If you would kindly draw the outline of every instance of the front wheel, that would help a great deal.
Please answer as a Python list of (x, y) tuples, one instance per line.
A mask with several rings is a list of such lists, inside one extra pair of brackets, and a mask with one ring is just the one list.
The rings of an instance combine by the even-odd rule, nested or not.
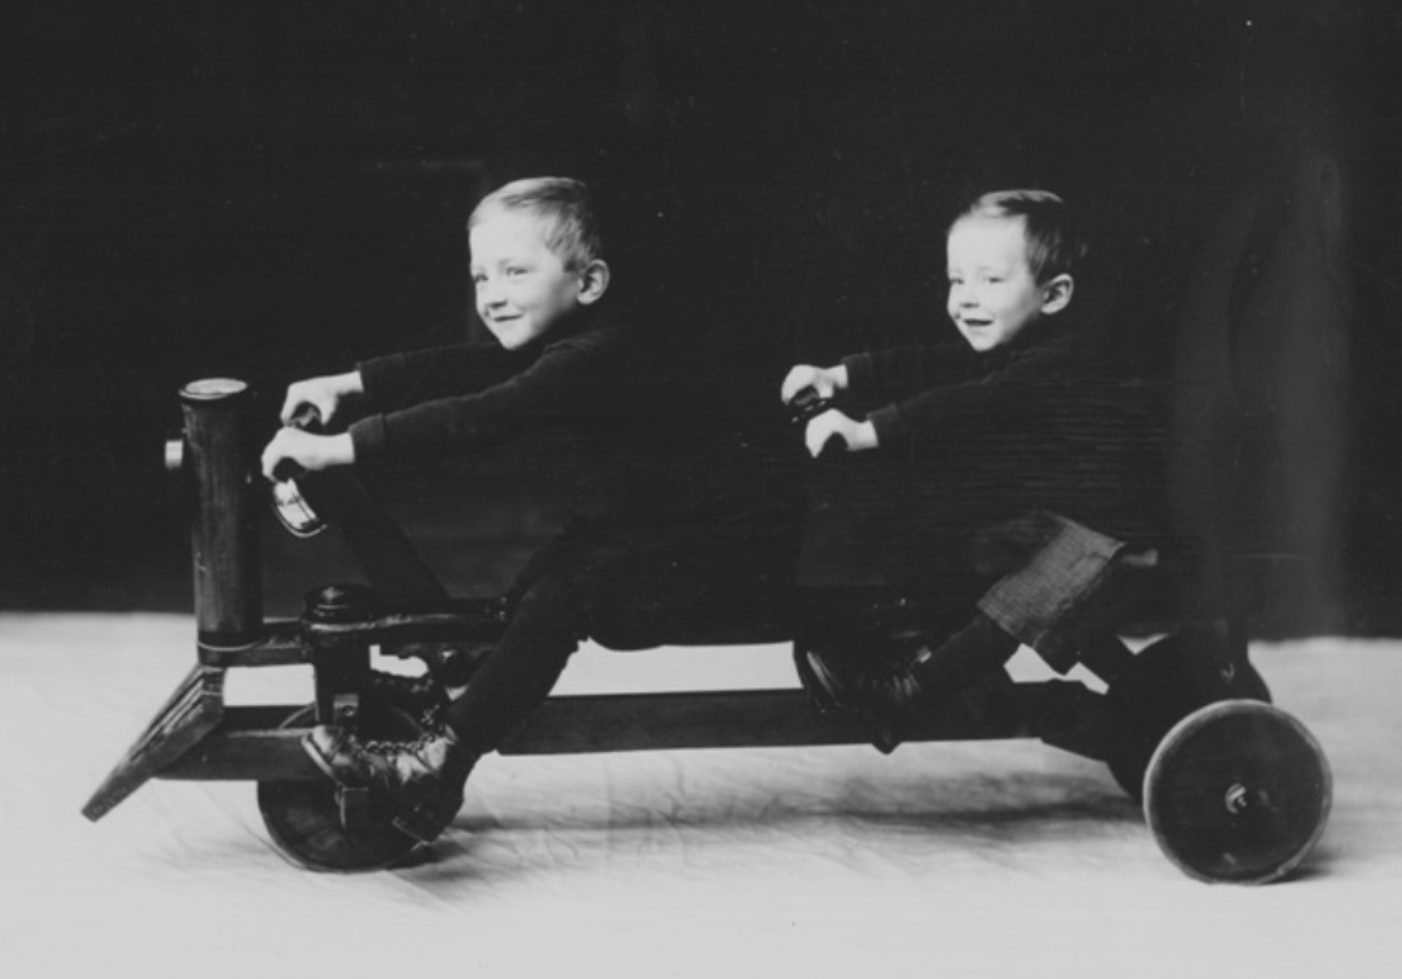
[[(379, 869), (402, 862), (417, 843), (393, 825), (395, 813), (387, 800), (372, 792), (362, 797), (363, 805), (348, 807), (343, 804), (343, 794), (329, 778), (310, 781), (267, 780), (258, 782), (258, 803), (265, 825), (275, 843), (290, 860), (308, 869), (333, 872), (352, 872)], [(409, 714), (399, 708), (366, 704), (359, 718), (360, 731), (365, 738), (411, 740), (421, 735), (420, 724)], [(279, 727), (283, 729), (308, 728), (315, 724), (315, 708), (309, 705), (290, 714)]]

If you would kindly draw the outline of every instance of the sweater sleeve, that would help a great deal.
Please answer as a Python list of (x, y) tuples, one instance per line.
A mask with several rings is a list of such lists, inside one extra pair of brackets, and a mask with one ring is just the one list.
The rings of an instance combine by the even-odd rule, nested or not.
[(943, 344), (930, 346), (904, 346), (857, 354), (844, 358), (842, 362), (848, 369), (849, 392), (857, 400), (869, 403), (885, 403), (899, 401), (932, 387), (950, 383), (965, 376), (968, 372), (971, 359), (969, 348), (962, 344)]
[[(401, 409), (372, 414), (350, 425), (357, 461), (375, 463), (462, 450), (513, 433), (544, 429), (568, 419), (574, 411), (591, 410), (601, 399), (600, 387), (609, 383), (617, 337), (603, 330), (573, 336), (547, 346), (521, 370), (480, 389), (419, 402)], [(392, 366), (386, 373), (392, 376), (398, 366)], [(366, 376), (367, 394), (373, 382)], [(386, 393), (383, 386), (371, 398)]]
[(928, 363), (904, 369), (905, 391), (923, 377), (930, 385), (880, 406), (868, 413), (882, 448), (903, 451), (941, 439), (964, 439), (1006, 423), (1021, 412), (1037, 411), (1047, 404), (1047, 388), (1055, 386), (1075, 363), (1070, 337), (1061, 336), (1008, 354), (1004, 364), (982, 372), (972, 371), (973, 361), (969, 356), (951, 358), (947, 364)]
[(505, 380), (521, 367), (521, 358), (494, 343), (463, 343), (397, 353), (364, 361), (357, 365), (365, 389), (366, 407), (373, 412), (395, 411), (420, 402), (486, 389)]

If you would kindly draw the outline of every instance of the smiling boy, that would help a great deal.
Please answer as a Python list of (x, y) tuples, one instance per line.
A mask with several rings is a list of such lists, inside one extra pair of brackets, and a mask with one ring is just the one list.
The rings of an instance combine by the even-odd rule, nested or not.
[(948, 236), (949, 315), (973, 350), (983, 353), (1017, 340), (1023, 331), (1043, 318), (1057, 313), (1069, 305), (1074, 283), (1068, 271), (1054, 272), (1032, 255), (1035, 232), (1029, 233), (1027, 216), (998, 216), (988, 203), (956, 221)]
[(1056, 364), (1075, 357), (1077, 341), (1053, 319), (1069, 307), (1074, 290), (1074, 269), (1085, 257), (1085, 247), (1070, 228), (1060, 198), (1047, 191), (1019, 190), (984, 194), (953, 222), (948, 235), (948, 314), (967, 344), (907, 347), (850, 356), (832, 367), (796, 365), (784, 379), (780, 395), (786, 404), (805, 388), (829, 399), (841, 391), (863, 401), (887, 400), (860, 421), (835, 408), (810, 420), (804, 439), (814, 457), (836, 435), (852, 453), (906, 444), (921, 431), (937, 437), (948, 424), (984, 426), (1001, 389), (1016, 393), (1019, 378), (1043, 375)]
[(590, 306), (602, 296), (609, 282), (609, 269), (596, 242), (584, 242), (580, 231), (565, 223), (544, 226), (538, 216), (497, 204), (476, 210), (469, 224), (470, 271), (478, 316), (505, 350), (517, 350), (545, 336), (551, 328), (582, 307)]
[[(1123, 521), (1119, 511), (1136, 506), (1130, 484), (1155, 480), (1139, 456), (1141, 411), (1122, 408), (1114, 362), (1069, 312), (1087, 250), (1059, 196), (1043, 190), (1009, 190), (981, 195), (952, 222), (947, 235), (948, 315), (963, 342), (896, 348), (848, 356), (834, 366), (796, 365), (784, 379), (780, 395), (786, 403), (807, 389), (835, 403), (806, 424), (805, 445), (815, 458), (834, 444), (873, 461), (818, 472), (841, 488), (813, 509), (799, 580), (812, 594), (815, 611), (800, 667), (822, 700), (857, 709), (873, 723), (876, 746), (890, 751), (919, 716), (978, 684), (996, 691), (1007, 676), (1001, 668), (1022, 642), (1035, 645), (1058, 671), (1074, 663), (1053, 649), (1070, 614), (1096, 592), (1124, 542), (1106, 535), (1153, 532), (1139, 510)], [(929, 615), (913, 629), (903, 624), (906, 648), (892, 650), (864, 616), (841, 611), (856, 595), (868, 609), (890, 602), (883, 589), (913, 596)], [(989, 538), (1027, 564), (996, 570), (970, 557)]]
[(624, 339), (618, 323), (591, 323), (588, 332), (576, 328), (608, 289), (610, 274), (583, 185), (565, 178), (541, 178), (510, 183), (482, 200), (468, 220), (475, 309), (497, 343), (460, 345), (409, 352), (369, 361), (346, 373), (309, 379), (289, 385), (281, 415), (285, 425), (302, 404), (316, 407), (325, 426), (366, 401), (381, 410), (355, 421), (344, 433), (322, 436), (286, 426), (276, 434), (263, 453), (263, 469), (270, 479), (279, 461), (289, 459), (306, 471), (414, 455), (419, 448), (467, 447), (496, 428), (512, 425), (525, 412), (540, 421), (542, 412), (555, 415), (571, 409), (555, 396), (553, 378), (562, 379), (583, 370)]
[(787, 580), (792, 573), (790, 539), (774, 529), (794, 507), (770, 494), (760, 459), (745, 453), (746, 440), (732, 437), (715, 393), (698, 398), (701, 352), (675, 342), (656, 322), (644, 330), (604, 302), (611, 276), (590, 193), (579, 180), (534, 178), (510, 183), (484, 198), (469, 217), (470, 270), (477, 314), (494, 340), (402, 353), (361, 363), (354, 371), (292, 383), (281, 412), (286, 424), (303, 404), (314, 405), (327, 425), (358, 415), (341, 434), (316, 435), (288, 427), (275, 434), (262, 455), (268, 479), (287, 459), (310, 471), (338, 465), (426, 461), (469, 452), (513, 436), (546, 431), (565, 436), (558, 472), (571, 484), (571, 520), (562, 534), (534, 554), (511, 591), (511, 617), (503, 635), (444, 713), (443, 723), (417, 742), (364, 742), (339, 727), (317, 726), (303, 742), (309, 757), (342, 786), (377, 788), (392, 801), (399, 829), (425, 842), (439, 835), (462, 805), (464, 782), (480, 757), (496, 749), (545, 700), (574, 650), (602, 621), (654, 646), (672, 611), (692, 611), (715, 592), (758, 576)]

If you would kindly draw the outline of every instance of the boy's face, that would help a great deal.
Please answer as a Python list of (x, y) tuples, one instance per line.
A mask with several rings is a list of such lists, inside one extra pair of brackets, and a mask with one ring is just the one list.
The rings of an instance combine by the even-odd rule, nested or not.
[(560, 258), (547, 247), (542, 220), (529, 213), (504, 211), (487, 215), (470, 231), (471, 275), (474, 284), (476, 310), (486, 326), (506, 350), (515, 350), (544, 335), (580, 305), (583, 277), (566, 269)]
[[(1061, 309), (1070, 293), (1058, 298), (1059, 289), (1052, 283), (1038, 284), (1027, 261), (1023, 218), (967, 217), (955, 222), (947, 242), (949, 284), (947, 311), (966, 341), (981, 353), (1009, 343), (1045, 314)], [(1066, 286), (1069, 291), (1069, 277), (1063, 277)]]

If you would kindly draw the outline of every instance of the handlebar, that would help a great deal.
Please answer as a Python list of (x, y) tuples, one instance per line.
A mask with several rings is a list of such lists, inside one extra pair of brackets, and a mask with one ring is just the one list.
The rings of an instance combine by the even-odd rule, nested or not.
[[(304, 470), (293, 461), (284, 458), (274, 469), (272, 492), (275, 513), (286, 529), (296, 537), (303, 538), (314, 536), (325, 528), (325, 524), (302, 495), (295, 479), (306, 474)], [(319, 434), (324, 428), (319, 410), (313, 405), (305, 402), (297, 408), (285, 427)]]
[[(822, 397), (812, 386), (799, 391), (789, 403), (791, 424), (802, 429), (812, 419), (834, 407), (834, 399)], [(841, 436), (833, 434), (826, 441), (816, 458), (817, 461), (827, 461), (847, 453), (847, 445)]]
[(323, 427), (321, 415), (316, 406), (310, 403), (304, 402), (294, 412), (286, 426), (314, 433), (320, 433)]
[(788, 404), (791, 422), (796, 426), (805, 426), (808, 421), (827, 410), (833, 407), (833, 399), (821, 397), (815, 388), (807, 387), (802, 389), (792, 398)]
[[(295, 411), (285, 426), (314, 434), (321, 434), (324, 429), (320, 412), (315, 406), (309, 403), (302, 403)], [(285, 483), (305, 474), (304, 470), (294, 462), (284, 459), (274, 469), (273, 474), (275, 483)]]

